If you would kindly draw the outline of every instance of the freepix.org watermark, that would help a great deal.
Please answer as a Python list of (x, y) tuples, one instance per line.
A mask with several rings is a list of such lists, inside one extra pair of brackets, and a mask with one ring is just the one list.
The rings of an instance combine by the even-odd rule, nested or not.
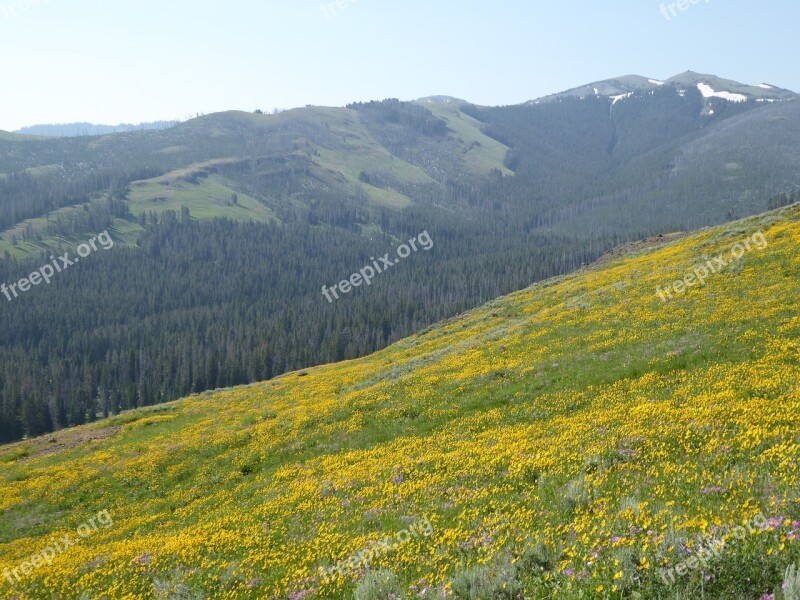
[(320, 3), (320, 9), (327, 20), (337, 16), (337, 9), (344, 10), (348, 8), (353, 4), (354, 4), (359, 0), (336, 0), (332, 1), (328, 1)]
[(50, 1), (48, 0), (17, 0), (16, 2), (8, 4), (0, 4), (0, 15), (4, 17), (5, 19), (10, 20), (18, 15), (18, 13), (24, 12), (35, 6)]
[(325, 582), (331, 582), (335, 573), (345, 576), (358, 570), (369, 566), (372, 560), (381, 554), (386, 553), (395, 547), (406, 543), (413, 538), (417, 538), (421, 536), (428, 537), (434, 533), (433, 526), (427, 516), (413, 524), (409, 528), (399, 531), (394, 538), (385, 538), (368, 549), (361, 551), (347, 559), (338, 561), (335, 566), (328, 568), (319, 567), (319, 573)]
[(391, 259), (389, 252), (377, 260), (371, 256), (372, 265), (364, 266), (359, 272), (352, 274), (348, 280), (344, 280), (330, 287), (322, 286), (322, 293), (330, 304), (335, 299), (339, 299), (338, 293), (346, 294), (365, 283), (368, 287), (374, 278), (379, 274), (400, 263), (402, 259), (408, 258), (413, 253), (419, 250), (417, 243), (419, 243), (421, 248), (426, 251), (430, 250), (433, 246), (433, 242), (428, 232), (424, 231), (414, 238), (410, 239), (407, 244), (402, 244), (397, 247), (396, 251), (399, 258)]
[(71, 539), (71, 534), (66, 534), (58, 539), (51, 537), (51, 544), (38, 553), (33, 555), (13, 569), (5, 568), (3, 573), (10, 583), (21, 582), (20, 570), (24, 576), (30, 575), (33, 571), (46, 563), (50, 565), (55, 557), (65, 552), (70, 548), (99, 529), (98, 524), (106, 529), (113, 525), (113, 519), (108, 510), (102, 510), (94, 517), (79, 526), (76, 531), (79, 538), (75, 540)]
[(698, 4), (702, 1), (708, 4), (710, 0), (678, 0), (677, 2), (673, 2), (669, 4), (662, 3), (660, 6), (660, 11), (667, 21), (669, 21), (678, 16), (676, 9), (682, 12), (686, 12), (691, 6)]
[(93, 237), (86, 243), (80, 244), (76, 249), (78, 256), (71, 260), (68, 252), (57, 258), (51, 255), (52, 263), (48, 263), (30, 274), (27, 278), (23, 278), (15, 283), (0, 285), (0, 291), (9, 302), (18, 297), (20, 292), (24, 293), (30, 290), (32, 286), (36, 286), (44, 282), (48, 285), (56, 274), (79, 262), (81, 258), (85, 258), (98, 249), (97, 243), (106, 251), (115, 245), (107, 230), (97, 236)]
[[(715, 536), (708, 536), (698, 539), (698, 544), (693, 555), (677, 564), (675, 567), (667, 569), (659, 568), (659, 574), (666, 585), (673, 585), (676, 581), (676, 573), (678, 577), (684, 576), (691, 570), (702, 568), (707, 569), (709, 561), (720, 554), (727, 544), (724, 538), (725, 531), (721, 531), (722, 535)], [(737, 526), (731, 529), (734, 537), (730, 540), (744, 540), (747, 535), (753, 533), (757, 530), (762, 532), (768, 530), (769, 522), (763, 514), (760, 513), (746, 523), (747, 530), (744, 526)]]
[[(656, 290), (657, 295), (665, 302), (669, 299), (673, 299), (673, 294), (683, 294), (691, 287), (697, 284), (705, 285), (705, 281), (710, 275), (718, 273), (731, 264), (724, 255), (720, 255), (696, 267), (684, 276), (683, 280), (677, 280), (663, 290), (659, 285)], [(755, 249), (762, 250), (769, 245), (762, 231), (758, 231), (750, 237), (743, 240), (732, 247), (730, 252), (734, 261), (739, 260), (747, 253)]]

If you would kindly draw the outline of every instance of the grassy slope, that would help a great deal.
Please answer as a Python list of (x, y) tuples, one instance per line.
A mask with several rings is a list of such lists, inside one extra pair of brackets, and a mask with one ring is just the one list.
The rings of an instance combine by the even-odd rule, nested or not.
[[(393, 155), (376, 141), (367, 128), (360, 121), (357, 111), (315, 107), (304, 114), (307, 119), (315, 118), (325, 125), (337, 143), (330, 147), (315, 146), (316, 154), (311, 158), (321, 169), (343, 182), (351, 193), (357, 187), (364, 189), (371, 201), (377, 205), (401, 208), (413, 203), (411, 198), (396, 190), (377, 187), (359, 182), (359, 175), (363, 171), (388, 175), (390, 179), (396, 179), (408, 184), (419, 185), (433, 183), (433, 179), (422, 169)], [(503, 164), (508, 148), (482, 133), (480, 122), (466, 115), (455, 116), (456, 108), (445, 105), (422, 103), (436, 116), (445, 120), (452, 132), (442, 144), (447, 144), (452, 154), (463, 158), (466, 166), (471, 174), (487, 175), (491, 169), (498, 169), (507, 174), (512, 174)]]
[[(758, 598), (780, 583), (782, 569), (800, 555), (792, 521), (800, 521), (797, 413), (800, 409), (800, 318), (798, 314), (800, 207), (796, 206), (606, 261), (586, 271), (536, 285), (440, 325), (364, 359), (317, 368), (256, 385), (210, 393), (4, 448), (0, 486), (0, 569), (12, 567), (98, 513), (107, 508), (115, 520), (13, 587), (0, 577), (0, 597), (71, 598), (156, 598), (154, 589), (202, 588), (212, 598), (287, 598), (287, 592), (313, 591), (301, 597), (353, 598), (356, 575), (321, 586), (316, 571), (408, 526), (410, 520), (429, 517), (435, 533), (397, 545), (373, 559), (373, 567), (391, 567), (404, 586), (429, 584), (448, 593), (453, 576), (467, 565), (501, 563), (509, 546), (528, 553), (516, 565), (526, 598), (602, 598), (606, 597), (683, 598), (714, 598)], [(767, 531), (731, 541), (705, 578), (693, 570), (670, 589), (661, 584), (656, 567), (685, 559), (679, 542), (691, 535), (745, 522), (760, 512), (774, 519)], [(664, 304), (654, 292), (708, 257), (720, 254), (760, 228), (770, 244), (677, 299)]]
[(198, 219), (226, 218), (244, 221), (268, 221), (275, 218), (267, 207), (253, 198), (244, 194), (237, 194), (237, 204), (232, 204), (232, 195), (236, 193), (233, 187), (221, 176), (214, 174), (199, 178), (195, 183), (190, 179), (197, 172), (208, 166), (212, 166), (227, 161), (208, 161), (210, 162), (190, 166), (150, 180), (133, 182), (128, 196), (130, 212), (135, 215), (152, 212), (159, 214), (170, 210), (180, 215), (182, 207), (187, 207), (192, 217)]
[[(362, 171), (378, 172), (385, 173), (411, 184), (422, 184), (433, 183), (432, 179), (421, 169), (394, 156), (375, 140), (367, 128), (362, 124), (356, 111), (348, 109), (314, 107), (304, 109), (304, 117), (325, 127), (331, 135), (331, 145), (327, 146), (313, 144), (315, 153), (311, 158), (314, 164), (320, 168), (323, 173), (317, 173), (319, 178), (334, 185), (342, 185), (347, 192), (354, 193), (357, 187), (362, 187), (371, 201), (376, 205), (400, 208), (411, 205), (413, 200), (396, 190), (384, 189), (359, 182), (359, 176)], [(293, 111), (287, 111), (286, 115), (292, 115)]]
[[(59, 218), (68, 219), (73, 214), (83, 211), (85, 204), (62, 208), (52, 212), (48, 216), (22, 221), (14, 227), (0, 232), (0, 257), (4, 255), (4, 251), (8, 251), (11, 256), (20, 259), (39, 256), (44, 252), (58, 252), (68, 249), (72, 250), (78, 245), (91, 238), (93, 234), (78, 235), (67, 238), (59, 236), (44, 236), (41, 241), (33, 242), (23, 241), (23, 237), (26, 227), (30, 224), (35, 231), (41, 231), (46, 229), (49, 222)], [(144, 230), (135, 222), (116, 218), (109, 230), (116, 242), (132, 246), (136, 244), (139, 234)], [(17, 240), (15, 245), (14, 241), (15, 235)]]
[[(429, 110), (437, 117), (445, 120), (449, 129), (453, 131), (455, 136), (460, 142), (460, 152), (466, 165), (475, 173), (486, 174), (493, 169), (497, 169), (506, 175), (514, 174), (504, 166), (504, 161), (509, 148), (496, 140), (485, 135), (482, 131), (483, 124), (470, 116), (460, 112), (458, 104), (436, 103), (419, 103)], [(459, 155), (458, 150), (454, 154)]]
[[(324, 107), (307, 107), (272, 115), (259, 116), (246, 114), (235, 115), (245, 127), (257, 124), (268, 129), (284, 125), (288, 122), (303, 123), (323, 129), (329, 134), (326, 143), (312, 143), (305, 139), (301, 145), (316, 168), (313, 176), (333, 187), (340, 187), (347, 193), (354, 194), (361, 188), (373, 204), (380, 206), (402, 208), (413, 204), (412, 199), (397, 190), (378, 187), (361, 182), (358, 178), (362, 172), (385, 175), (391, 180), (398, 180), (407, 185), (433, 184), (434, 180), (422, 169), (393, 155), (375, 139), (354, 110)], [(457, 154), (461, 154), (470, 173), (486, 176), (491, 169), (498, 169), (507, 174), (512, 174), (502, 165), (508, 148), (483, 134), (479, 122), (466, 115), (456, 118), (453, 110), (435, 105), (425, 105), (437, 116), (445, 119), (454, 133), (445, 143), (452, 143)], [(155, 205), (153, 198), (174, 197), (179, 200), (166, 207), (177, 211), (189, 199), (195, 207), (189, 206), (193, 216), (200, 218), (216, 215), (219, 208), (209, 205), (208, 193), (199, 193), (180, 179), (188, 173), (176, 172), (134, 186), (132, 211), (149, 210)], [(183, 189), (173, 189), (180, 183)], [(229, 217), (238, 218), (227, 211)]]

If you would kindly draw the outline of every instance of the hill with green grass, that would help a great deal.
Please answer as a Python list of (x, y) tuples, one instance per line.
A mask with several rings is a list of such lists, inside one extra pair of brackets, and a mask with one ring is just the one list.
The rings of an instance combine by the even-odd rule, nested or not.
[(3, 447), (0, 486), (0, 595), (10, 598), (330, 598), (345, 599), (664, 598), (788, 599), (798, 580), (789, 567), (800, 559), (800, 436), (796, 424), (800, 405), (800, 319), (798, 315), (800, 204), (689, 235), (660, 236), (619, 249), (591, 267), (537, 284), (426, 329), (368, 357), (286, 374), (267, 382), (209, 392)]
[[(441, 135), (431, 136), (425, 146), (426, 160), (404, 159), (381, 144), (356, 111), (348, 109), (309, 107), (270, 115), (229, 112), (205, 116), (162, 131), (127, 132), (101, 136), (59, 139), (32, 138), (8, 133), (0, 141), (0, 175), (5, 185), (0, 211), (0, 253), (22, 258), (62, 248), (61, 236), (86, 232), (71, 227), (69, 233), (59, 224), (76, 222), (83, 212), (102, 213), (101, 201), (112, 196), (126, 203), (128, 219), (171, 211), (179, 215), (185, 207), (194, 219), (228, 218), (242, 222), (280, 220), (289, 211), (312, 209), (327, 197), (365, 204), (369, 208), (399, 209), (410, 206), (424, 197), (440, 196), (446, 183), (439, 166), (447, 159), (449, 178), (481, 182), (493, 169), (510, 174), (503, 164), (508, 148), (482, 133), (480, 123), (470, 118), (447, 120), (452, 111), (437, 110), (438, 116), (414, 104), (397, 104), (398, 113), (421, 111), (441, 126)], [(427, 136), (417, 137), (414, 123), (403, 123), (410, 147)], [(126, 226), (108, 219), (108, 226)]]

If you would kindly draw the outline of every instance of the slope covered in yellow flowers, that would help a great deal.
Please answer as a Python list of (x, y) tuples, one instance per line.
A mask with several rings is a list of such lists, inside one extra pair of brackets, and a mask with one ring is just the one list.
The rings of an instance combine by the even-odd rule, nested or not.
[[(578, 273), (539, 284), (451, 320), (366, 358), (290, 374), (269, 382), (205, 394), (0, 449), (0, 598), (353, 598), (761, 598), (779, 592), (785, 568), (799, 558), (800, 420), (800, 208), (795, 207), (637, 250)], [(728, 256), (729, 266), (666, 302), (655, 293), (718, 255)], [(728, 541), (712, 560), (670, 578), (663, 575), (695, 554), (699, 535)], [(18, 568), (67, 534), (75, 543), (24, 574)], [(732, 260), (731, 248), (760, 231), (767, 243)], [(114, 523), (76, 533), (104, 510)], [(749, 526), (763, 516), (765, 527)]]

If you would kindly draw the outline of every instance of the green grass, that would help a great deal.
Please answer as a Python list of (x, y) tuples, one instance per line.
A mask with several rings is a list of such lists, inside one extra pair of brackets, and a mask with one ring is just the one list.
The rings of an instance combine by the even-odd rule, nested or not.
[[(183, 207), (188, 208), (192, 217), (198, 219), (228, 218), (243, 221), (254, 221), (265, 222), (276, 219), (268, 207), (246, 194), (237, 193), (224, 178), (216, 174), (201, 178), (195, 183), (182, 179), (182, 172), (173, 172), (159, 178), (132, 183), (129, 197), (129, 208), (132, 214), (136, 215), (152, 213), (161, 214), (169, 210), (180, 214)], [(232, 203), (232, 194), (237, 194), (237, 204)]]
[(487, 175), (491, 169), (497, 169), (506, 175), (514, 174), (504, 166), (505, 157), (510, 148), (484, 134), (481, 130), (482, 124), (471, 116), (459, 111), (457, 105), (450, 104), (422, 103), (424, 107), (431, 111), (434, 115), (445, 120), (449, 129), (453, 130), (453, 135), (460, 140), (460, 154), (471, 172)]
[(393, 155), (376, 141), (364, 125), (360, 122), (358, 113), (351, 110), (343, 111), (339, 109), (309, 109), (323, 122), (335, 144), (328, 147), (314, 145), (315, 151), (311, 157), (312, 161), (318, 166), (323, 174), (321, 178), (326, 178), (324, 174), (331, 176), (352, 193), (360, 186), (374, 204), (380, 206), (402, 208), (412, 204), (411, 198), (396, 190), (377, 187), (360, 182), (360, 174), (364, 172), (384, 174), (405, 184), (414, 185), (432, 184), (433, 180), (421, 169)]
[[(19, 259), (38, 257), (43, 253), (51, 253), (66, 249), (73, 249), (100, 231), (72, 236), (43, 236), (41, 240), (31, 242), (22, 240), (22, 235), (29, 224), (37, 233), (45, 230), (49, 222), (59, 217), (68, 218), (71, 213), (84, 211), (83, 205), (61, 208), (46, 217), (27, 220), (10, 229), (0, 233), (0, 261), (6, 251), (13, 257)], [(112, 224), (108, 229), (117, 244), (135, 246), (139, 235), (144, 230), (136, 222), (115, 218)], [(17, 244), (12, 240), (17, 236)]]

